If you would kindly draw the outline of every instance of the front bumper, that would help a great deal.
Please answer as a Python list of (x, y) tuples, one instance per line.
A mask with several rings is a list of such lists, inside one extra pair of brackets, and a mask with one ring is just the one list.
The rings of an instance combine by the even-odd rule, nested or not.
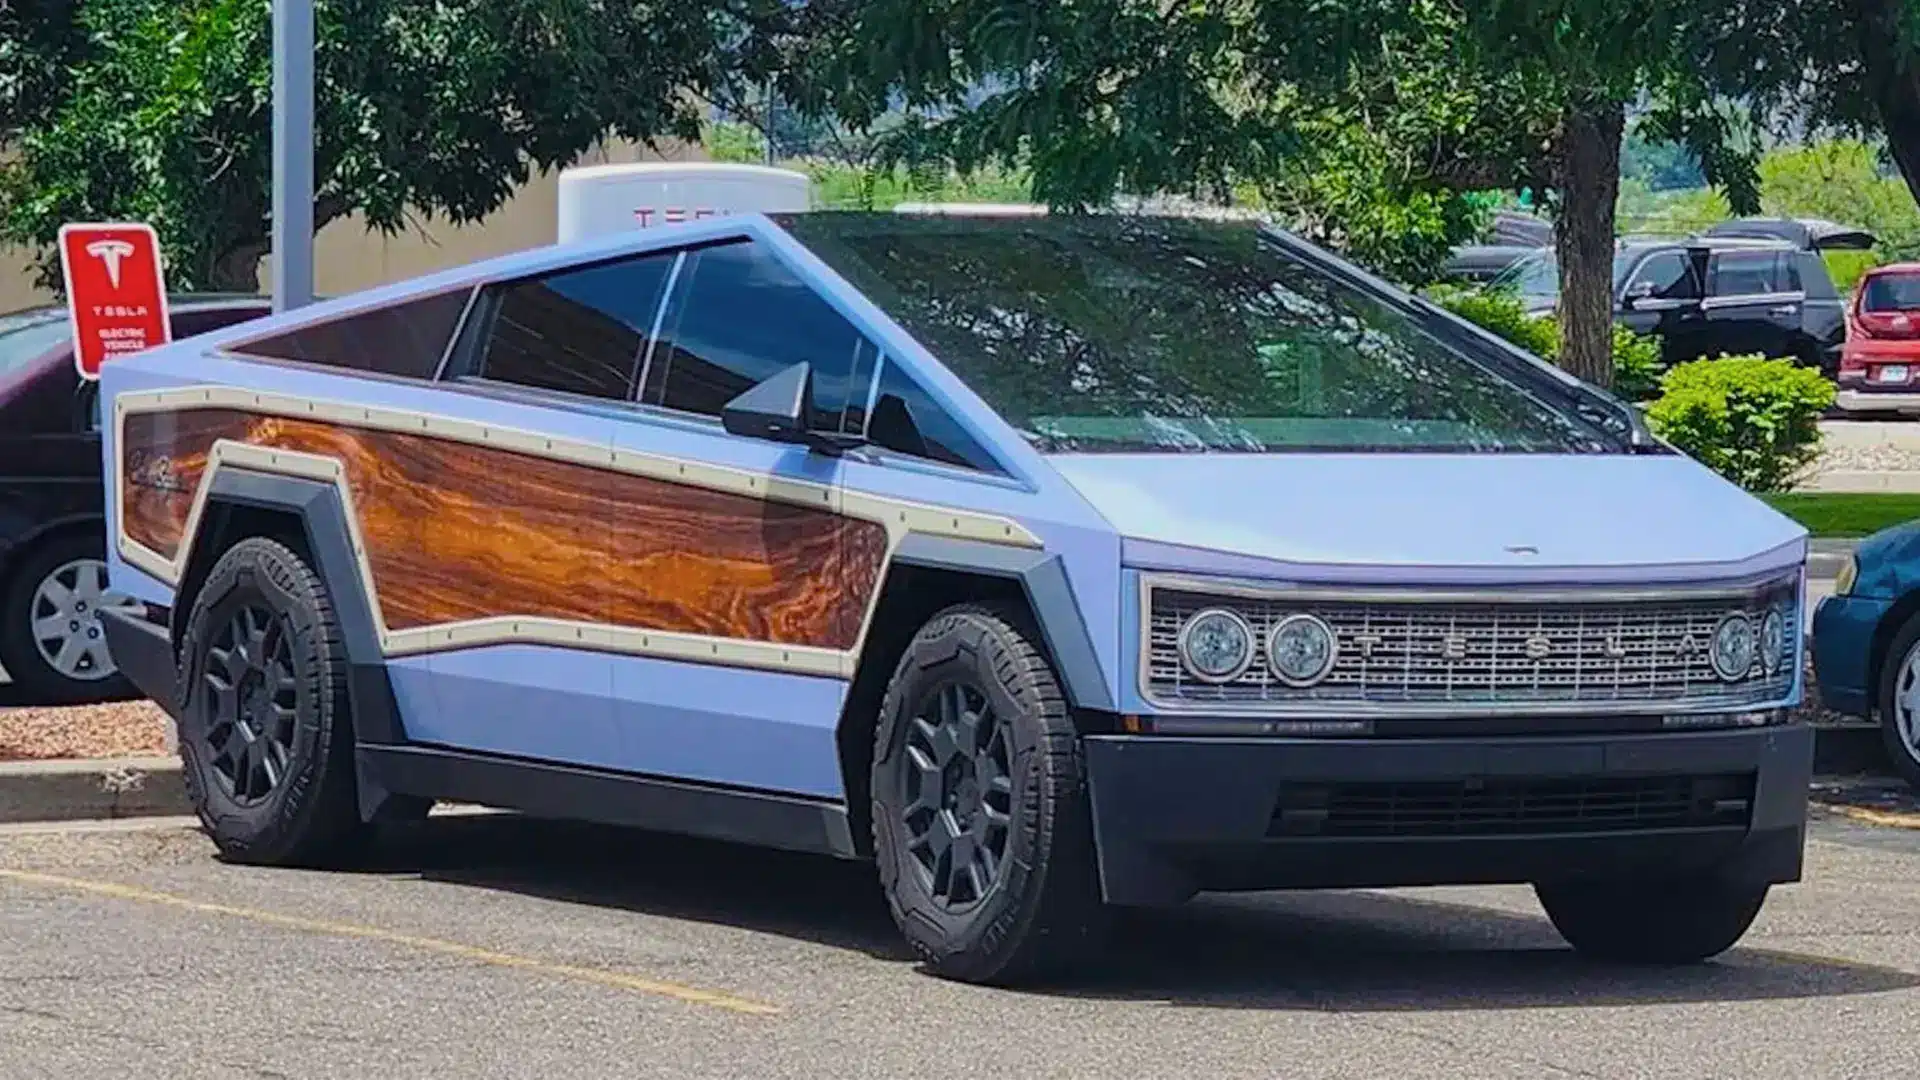
[(1858, 596), (1827, 596), (1816, 607), (1808, 640), (1821, 705), (1845, 715), (1867, 717), (1874, 704), (1873, 642), (1880, 623), (1892, 605), (1890, 601)]
[(1744, 881), (1786, 882), (1800, 879), (1814, 734), (1802, 724), (1737, 730), (1601, 736), (1366, 739), (1260, 739), (1098, 735), (1084, 739), (1101, 881), (1108, 902), (1127, 905), (1176, 904), (1199, 891), (1511, 883), (1638, 872), (1713, 870)]

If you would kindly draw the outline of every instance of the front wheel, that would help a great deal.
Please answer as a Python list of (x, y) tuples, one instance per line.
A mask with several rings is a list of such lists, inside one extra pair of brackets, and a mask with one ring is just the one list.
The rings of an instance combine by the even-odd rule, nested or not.
[(891, 680), (879, 714), (871, 780), (874, 840), (881, 882), (896, 923), (932, 973), (971, 982), (1008, 984), (1064, 968), (1094, 946), (1104, 925), (1080, 744), (1056, 674), (1015, 613), (963, 604), (937, 614), (913, 637)]
[(1663, 879), (1536, 884), (1535, 893), (1556, 929), (1577, 951), (1604, 961), (1659, 965), (1693, 964), (1712, 958), (1732, 947), (1748, 930), (1767, 897), (1768, 886), (1744, 886), (1704, 877)]
[(1893, 636), (1882, 664), (1879, 692), (1879, 716), (1884, 745), (1892, 764), (1910, 786), (1920, 790), (1920, 616), (1915, 616), (1902, 625)]

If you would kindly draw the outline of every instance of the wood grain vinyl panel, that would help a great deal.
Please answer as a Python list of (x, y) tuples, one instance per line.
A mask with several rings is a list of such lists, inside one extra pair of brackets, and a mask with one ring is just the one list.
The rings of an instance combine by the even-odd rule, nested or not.
[(126, 417), (123, 527), (130, 538), (161, 555), (176, 559), (193, 496), (213, 443), (221, 438), (334, 458), (343, 464), (387, 628), (400, 630), (496, 616), (528, 616), (843, 650), (853, 648), (883, 569), (888, 539), (883, 525), (818, 510), (439, 438), (210, 408)]

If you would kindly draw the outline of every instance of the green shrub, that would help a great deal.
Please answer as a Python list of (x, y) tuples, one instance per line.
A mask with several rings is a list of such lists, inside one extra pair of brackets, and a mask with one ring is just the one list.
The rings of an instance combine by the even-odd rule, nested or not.
[(1550, 361), (1556, 359), (1559, 340), (1557, 323), (1552, 317), (1529, 315), (1517, 298), (1498, 292), (1438, 286), (1428, 291), (1429, 298), (1442, 307), (1519, 347)]
[(1643, 402), (1655, 397), (1659, 391), (1662, 372), (1662, 352), (1660, 339), (1655, 335), (1640, 334), (1617, 322), (1613, 328), (1612, 351), (1614, 367), (1612, 390), (1615, 394), (1631, 402)]
[[(1517, 298), (1497, 292), (1437, 286), (1427, 291), (1428, 298), (1455, 314), (1550, 362), (1557, 360), (1559, 341), (1558, 321), (1549, 315), (1529, 316)], [(1640, 402), (1652, 398), (1657, 391), (1661, 370), (1661, 348), (1658, 336), (1638, 334), (1623, 325), (1614, 324), (1612, 348), (1614, 365), (1613, 392), (1629, 401)]]
[(1656, 434), (1726, 478), (1751, 491), (1766, 493), (1784, 490), (1800, 470), (1817, 456), (1820, 441), (1819, 418), (1834, 400), (1835, 387), (1818, 372), (1785, 359), (1738, 356), (1678, 364), (1661, 379), (1662, 394), (1647, 410), (1647, 420)]

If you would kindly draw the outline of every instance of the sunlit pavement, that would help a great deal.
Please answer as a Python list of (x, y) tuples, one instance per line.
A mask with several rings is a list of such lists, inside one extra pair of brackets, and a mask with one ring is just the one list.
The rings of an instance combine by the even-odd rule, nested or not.
[(1920, 833), (1821, 814), (1806, 883), (1778, 890), (1745, 945), (1713, 965), (1665, 973), (1598, 967), (1567, 952), (1522, 888), (1279, 895), (1214, 900), (1129, 919), (1106, 962), (1070, 986), (1015, 992), (950, 984), (922, 975), (903, 954), (864, 865), (494, 815), (436, 819), (382, 847), (378, 861), (354, 872), (259, 871), (219, 864), (200, 835), (183, 827), (0, 833), (0, 1076), (80, 1078), (293, 1076), (682, 1077), (1361, 1077), (1450, 1076), (1817, 1077), (1909, 1075), (1920, 1060)]

